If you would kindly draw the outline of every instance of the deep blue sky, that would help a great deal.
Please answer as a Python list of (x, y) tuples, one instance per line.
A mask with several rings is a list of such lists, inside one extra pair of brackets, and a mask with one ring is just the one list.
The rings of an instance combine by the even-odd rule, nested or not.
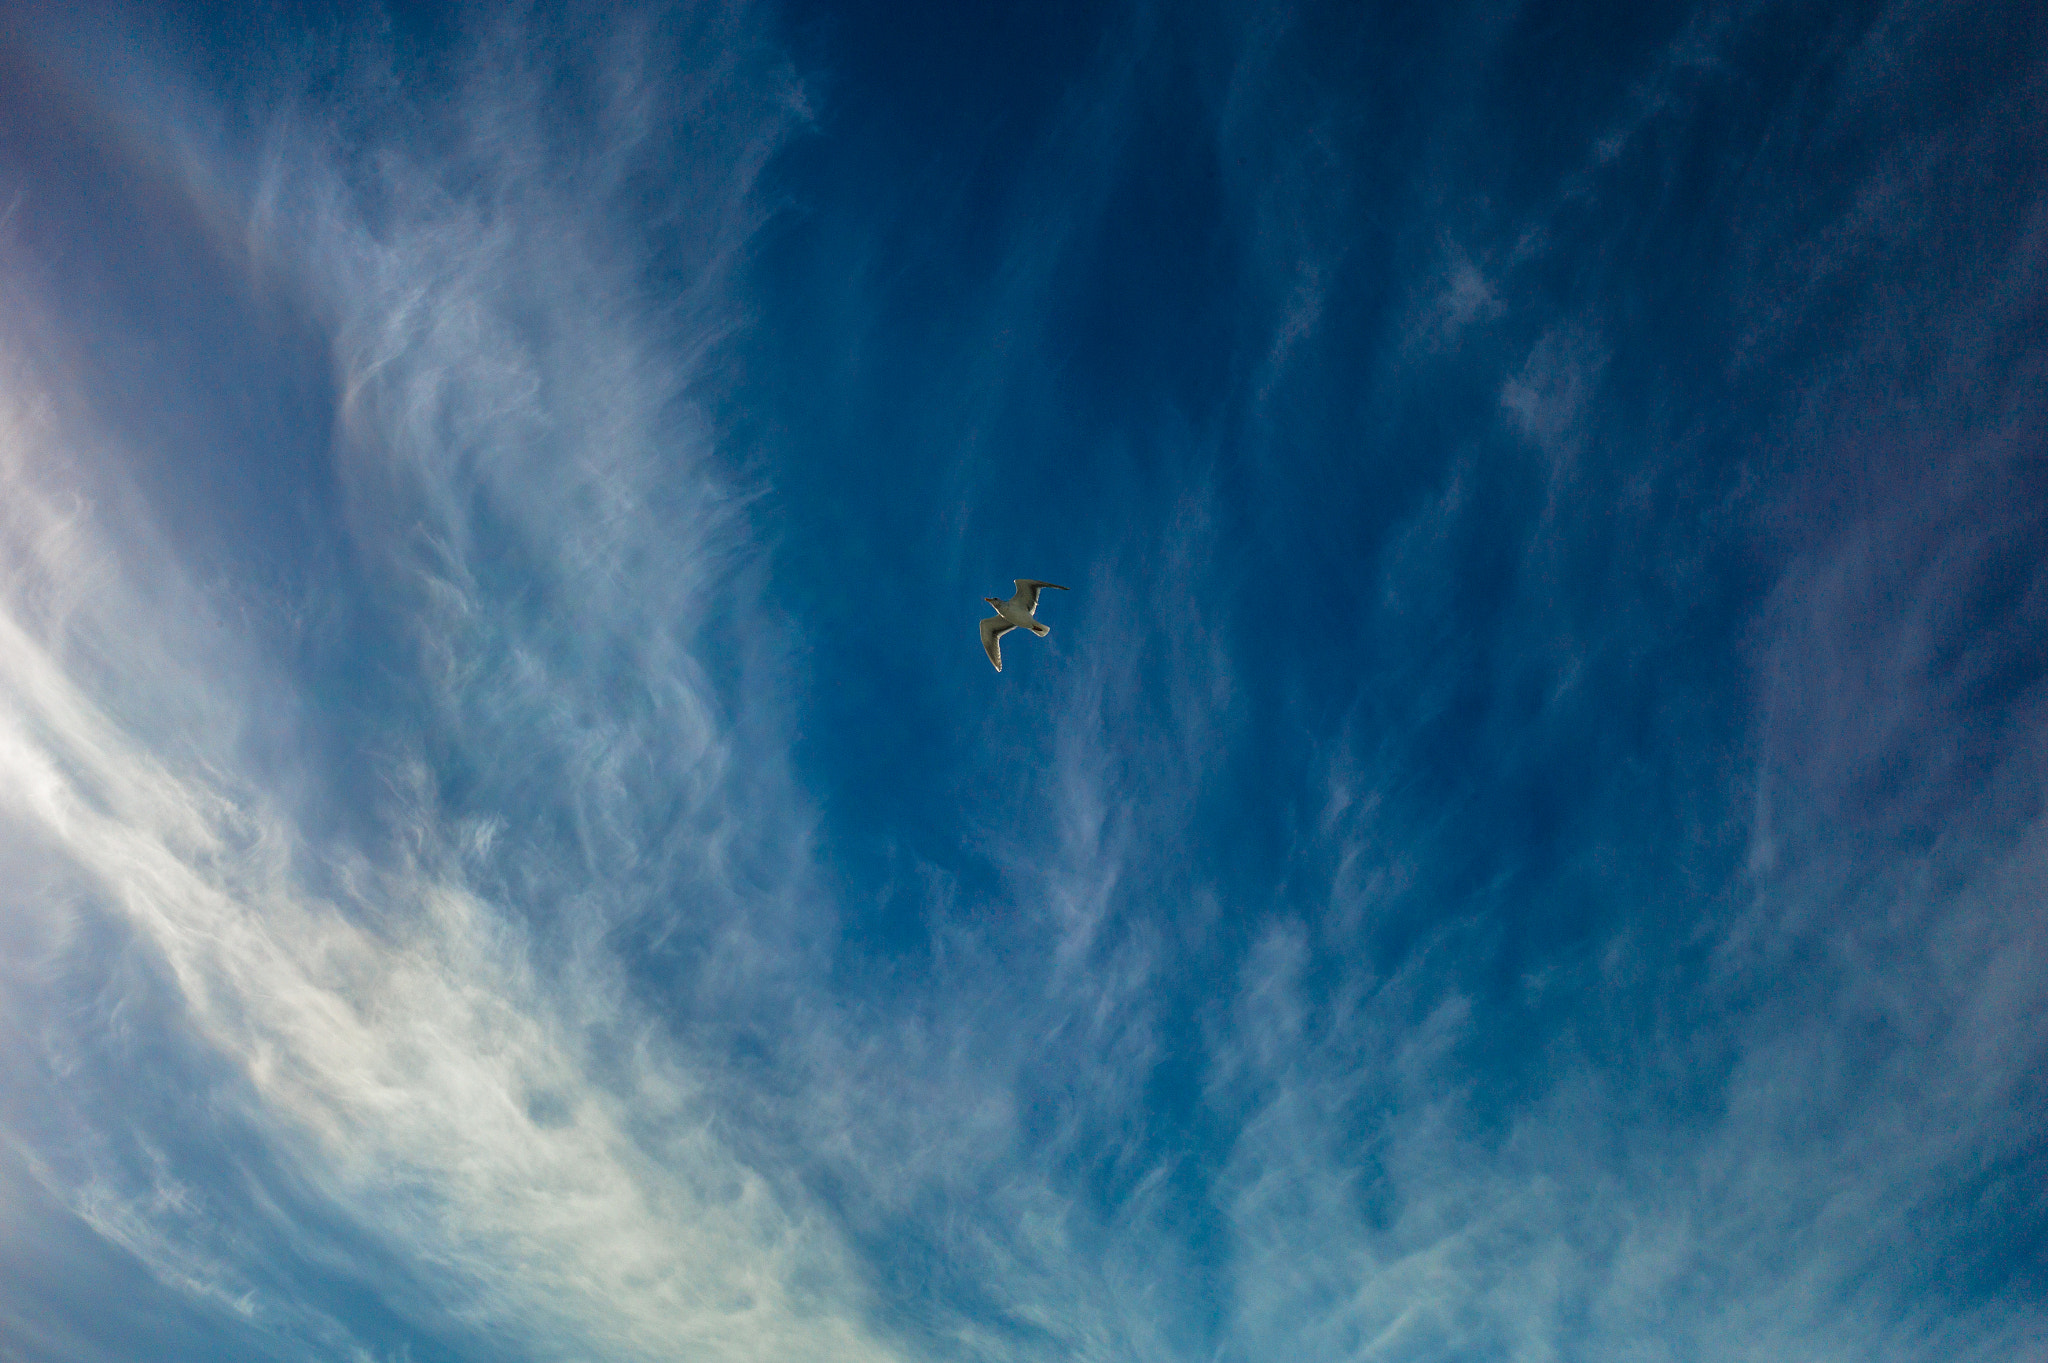
[[(466, 9), (17, 7), (0, 25), (0, 1363), (90, 1360), (1574, 1360), (2014, 1360), (2048, 1356), (2048, 417), (2048, 21), (2027, 4), (747, 5)], [(975, 623), (1020, 575), (1068, 583), (991, 671)]]

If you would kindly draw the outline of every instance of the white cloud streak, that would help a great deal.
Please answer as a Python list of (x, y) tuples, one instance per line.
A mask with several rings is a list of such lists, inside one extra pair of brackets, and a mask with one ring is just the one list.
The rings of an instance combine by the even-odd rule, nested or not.
[[(236, 714), (288, 681), (249, 638), (222, 645), (194, 625), (233, 614), (185, 576), (177, 547), (120, 488), (122, 461), (181, 452), (107, 449), (65, 414), (91, 405), (56, 373), (11, 369), (4, 451), (6, 591), (0, 602), (0, 800), (10, 844), (81, 874), (168, 970), (186, 1027), (228, 1063), (273, 1154), (434, 1288), (425, 1331), (481, 1331), (528, 1357), (886, 1359), (893, 1351), (862, 1323), (866, 1292), (829, 1224), (734, 1152), (693, 1057), (621, 987), (604, 934), (660, 914), (684, 914), (743, 974), (784, 948), (750, 858), (801, 844), (803, 817), (759, 768), (734, 781), (722, 708), (691, 651), (722, 573), (733, 514), (684, 391), (721, 321), (720, 278), (755, 222), (753, 175), (801, 111), (737, 11), (706, 9), (698, 39), (726, 68), (669, 89), (643, 71), (612, 88), (598, 141), (548, 123), (538, 75), (480, 63), (447, 102), (463, 119), (440, 154), (394, 145), (366, 163), (330, 166), (302, 124), (275, 142), (251, 236), (278, 276), (313, 291), (334, 318), (340, 439), (354, 537), (389, 610), (403, 617), (436, 713), (488, 786), (473, 808), (449, 810), (404, 731), (360, 752), (364, 769), (311, 774), (353, 790), (383, 786), (395, 836), (383, 849), (354, 849), (299, 823), (236, 744)], [(176, 1173), (126, 1192), (87, 1160), (50, 1166), (74, 1212), (176, 1289), (338, 1357), (349, 1347), (319, 1338), (189, 1221)], [(681, 309), (659, 316), (626, 236), (603, 225), (662, 119), (686, 125), (717, 182), (659, 210), (693, 218)], [(632, 810), (636, 781), (682, 792), (680, 818), (650, 834)], [(52, 942), (74, 932), (65, 902), (16, 902)], [(488, 807), (521, 796), (560, 816), (569, 839), (535, 843), (530, 809)], [(528, 570), (529, 603), (489, 580), (507, 559)]]

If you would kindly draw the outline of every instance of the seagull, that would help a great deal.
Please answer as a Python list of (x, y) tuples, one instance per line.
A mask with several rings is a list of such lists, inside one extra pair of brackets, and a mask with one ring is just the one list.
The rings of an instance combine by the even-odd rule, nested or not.
[(1050, 633), (1050, 627), (1034, 619), (1040, 591), (1044, 588), (1069, 590), (1060, 584), (1030, 579), (1015, 579), (1016, 594), (1006, 602), (989, 596), (982, 599), (997, 611), (997, 616), (980, 621), (980, 630), (983, 646), (994, 668), (1000, 673), (1002, 666), (999, 640), (1002, 635), (1016, 628), (1024, 628), (1041, 637)]

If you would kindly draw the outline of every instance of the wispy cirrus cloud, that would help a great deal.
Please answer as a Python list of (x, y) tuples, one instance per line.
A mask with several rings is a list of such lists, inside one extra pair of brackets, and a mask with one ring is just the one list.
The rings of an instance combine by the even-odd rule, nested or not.
[[(1683, 28), (1581, 155), (1492, 198), (1440, 149), (1416, 198), (1451, 218), (1410, 217), (1408, 258), (1432, 262), (1421, 301), (1371, 324), (1372, 292), (1334, 293), (1319, 314), (1385, 339), (1395, 365), (1358, 367), (1338, 424), (1369, 468), (1411, 423), (1439, 446), (1430, 477), (1354, 514), (1378, 561), (1347, 595), (1368, 666), (1341, 741), (1324, 748), (1329, 814), (1299, 839), (1288, 883), (1328, 887), (1264, 924), (1211, 1033), (1210, 1099), (1236, 1134), (1216, 1190), (1232, 1229), (1230, 1350), (1326, 1357), (2004, 1357), (2039, 1349), (2045, 1322), (2020, 1280), (2040, 1211), (2008, 1182), (2032, 1167), (2040, 945), (2022, 907), (2038, 899), (2038, 672), (2011, 650), (2039, 644), (2031, 450), (2040, 437), (2013, 402), (2033, 370), (2007, 267), (1872, 289), (1867, 259), (1941, 256), (1936, 206), (2017, 154), (2006, 109), (2036, 84), (2011, 77), (1925, 143), (1872, 127), (1871, 91), (1911, 80), (1888, 64), (1949, 32), (1927, 11), (1901, 5), (1870, 31), (1840, 30), (1853, 100), (1759, 115), (1757, 164), (1690, 182), (1721, 83), (1742, 80), (1749, 36), (1785, 16), (1756, 9)], [(1817, 126), (1863, 152), (1867, 183), (1832, 185), (1839, 227), (1810, 236), (1817, 200), (1756, 197), (1781, 156), (1812, 172), (1793, 127)], [(1338, 335), (1298, 335), (1273, 284), (1274, 334), (1302, 366), (1260, 449), (1299, 440), (1323, 364), (1356, 357)], [(2016, 263), (2035, 239), (2010, 178), (1968, 230), (1996, 234), (1979, 259)], [(1751, 370), (1750, 313), (1771, 318), (1773, 372)], [(1261, 234), (1274, 272), (1317, 245)], [(1702, 306), (1667, 314), (1675, 277), (1701, 281)], [(1826, 269), (1792, 266), (1788, 242), (1812, 243)], [(1765, 262), (1801, 277), (1787, 291), (1749, 271)], [(1686, 235), (1714, 229), (1737, 238), (1723, 253)]]
[[(891, 1356), (863, 1319), (864, 1291), (834, 1232), (793, 1185), (753, 1169), (720, 1132), (722, 1108), (680, 1021), (632, 995), (606, 942), (619, 931), (685, 937), (687, 978), (743, 1010), (763, 975), (790, 968), (792, 872), (779, 869), (804, 837), (801, 803), (769, 765), (729, 763), (734, 725), (730, 685), (698, 662), (706, 633), (751, 629), (743, 603), (706, 609), (735, 579), (737, 492), (715, 465), (688, 390), (727, 317), (719, 282), (757, 222), (754, 175), (803, 114), (794, 87), (738, 9), (710, 9), (679, 36), (640, 33), (557, 73), (518, 68), (504, 33), (439, 93), (435, 141), (409, 140), (402, 105), (369, 118), (380, 139), (343, 156), (308, 111), (282, 123), (256, 173), (248, 236), (263, 270), (332, 325), (336, 474), (353, 581), (373, 604), (351, 639), (319, 636), (339, 602), (309, 599), (295, 657), (232, 627), (233, 604), (190, 576), (178, 525), (160, 526), (131, 491), (125, 460), (192, 458), (185, 448), (126, 449), (90, 424), (91, 397), (53, 366), (15, 362), (8, 381), (5, 786), (12, 853), (73, 880), (79, 897), (18, 901), (61, 991), (97, 968), (62, 951), (92, 921), (163, 965), (161, 987), (136, 991), (104, 977), (101, 1028), (134, 1009), (212, 1056), (210, 1084), (272, 1175), (327, 1207), (349, 1234), (291, 1249), (415, 1312), (410, 1325), (444, 1339), (496, 1336), (517, 1356)], [(41, 1155), (40, 1185), (173, 1290), (295, 1346), (343, 1356), (348, 1332), (267, 1289), (263, 1245), (191, 1216), (193, 1172), (139, 1170), (89, 1148)], [(346, 765), (282, 773), (253, 764), (237, 716), (298, 685), (349, 685), (363, 735)], [(320, 806), (271, 789), (280, 774), (377, 808), (382, 834), (367, 845), (302, 819)], [(12, 1099), (115, 1076), (16, 1035), (37, 1056)], [(631, 191), (639, 166), (676, 148), (680, 128), (701, 171), (652, 203)], [(561, 120), (540, 95), (550, 78), (592, 81), (600, 117)], [(653, 212), (684, 226), (671, 258), (650, 260), (620, 216)], [(680, 58), (681, 78), (612, 60), (641, 40)], [(362, 1236), (404, 1265), (393, 1282), (348, 1240)]]
[[(1326, 867), (1329, 903), (1271, 923), (1243, 963), (1229, 1020), (1212, 1030), (1211, 1102), (1237, 1117), (1231, 1160), (1216, 1182), (1233, 1230), (1232, 1344), (1250, 1356), (1285, 1345), (1314, 1357), (1593, 1356), (1999, 1358), (2039, 1349), (2048, 1323), (2025, 1291), (2005, 1290), (2038, 1209), (2018, 1185), (2031, 1161), (2041, 1052), (2041, 934), (2031, 913), (2043, 871), (2033, 693), (1985, 687), (2029, 675), (2009, 650), (2041, 628), (2020, 545), (2033, 542), (2031, 500), (1964, 534), (1919, 498), (1788, 573), (1760, 614), (1755, 642), (1757, 761), (1692, 765), (1707, 783), (1684, 798), (1734, 815), (1758, 780), (1772, 793), (1746, 829), (1769, 850), (1668, 838), (1640, 865), (1616, 822), (1594, 872), (1557, 887), (1508, 865), (1385, 967), (1378, 935), (1410, 918), (1462, 839), (1417, 793), (1397, 747), (1351, 739), (1329, 763), (1327, 816), (1305, 847), (1304, 872)], [(1589, 950), (1531, 954), (1504, 997), (1495, 974), (1509, 892), (1557, 915), (1592, 897), (1604, 927)], [(1405, 553), (1387, 555), (1389, 614), (1414, 599), (1391, 584), (1452, 571), (1445, 524), (1480, 513), (1455, 492), (1419, 516)], [(1667, 730), (1666, 783), (1690, 782), (1683, 725)], [(1980, 488), (1968, 477), (1951, 486), (1957, 505), (1975, 505)]]

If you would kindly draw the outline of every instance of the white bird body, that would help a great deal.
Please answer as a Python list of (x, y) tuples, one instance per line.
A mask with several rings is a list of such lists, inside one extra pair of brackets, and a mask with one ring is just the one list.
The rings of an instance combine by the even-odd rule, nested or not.
[(1015, 579), (1016, 592), (1011, 599), (982, 598), (997, 611), (996, 617), (981, 620), (980, 631), (985, 651), (995, 669), (1000, 673), (1002, 666), (999, 641), (1002, 635), (1016, 628), (1023, 628), (1040, 637), (1050, 634), (1050, 627), (1034, 618), (1041, 588), (1069, 590), (1060, 584), (1030, 579)]

